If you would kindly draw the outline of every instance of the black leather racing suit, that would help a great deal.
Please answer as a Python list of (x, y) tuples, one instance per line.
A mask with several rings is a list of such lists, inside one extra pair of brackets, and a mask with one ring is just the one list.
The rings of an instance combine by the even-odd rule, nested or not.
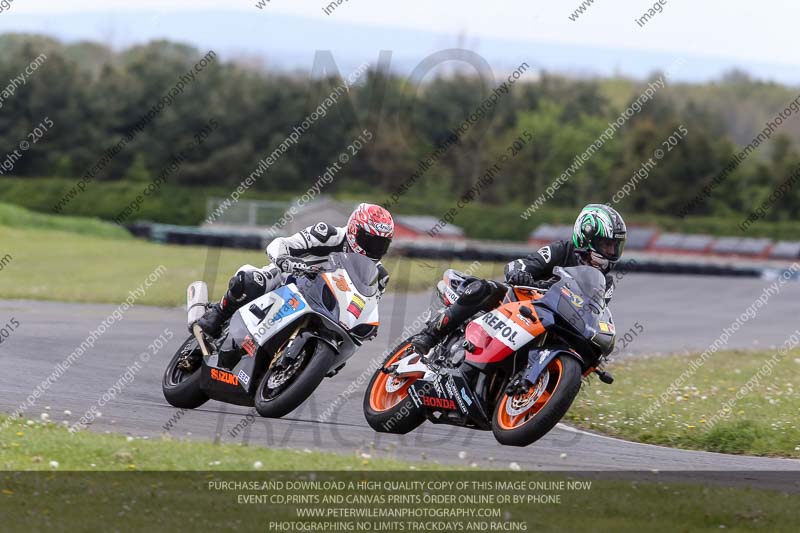
[[(477, 279), (468, 284), (456, 302), (442, 311), (439, 316), (430, 321), (420, 333), (411, 338), (411, 342), (419, 353), (426, 353), (448, 333), (456, 329), (459, 325), (479, 311), (493, 309), (505, 296), (508, 287), (494, 281)], [(570, 241), (560, 240), (550, 243), (524, 258), (513, 261), (506, 265), (505, 270), (506, 283), (513, 286), (531, 286), (538, 282), (547, 280), (552, 277), (554, 267), (568, 267), (588, 264)], [(613, 278), (605, 271), (606, 282), (605, 301), (610, 301), (614, 287)]]

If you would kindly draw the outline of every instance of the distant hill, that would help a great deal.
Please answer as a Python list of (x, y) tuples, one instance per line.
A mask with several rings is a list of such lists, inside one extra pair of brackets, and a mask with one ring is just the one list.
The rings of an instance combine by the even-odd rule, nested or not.
[[(331, 50), (342, 68), (350, 71), (366, 61), (374, 62), (380, 50), (393, 50), (393, 67), (406, 74), (431, 52), (462, 45), (482, 55), (497, 73), (510, 71), (523, 60), (552, 72), (581, 77), (618, 75), (642, 79), (654, 71), (672, 63), (677, 58), (671, 54), (645, 50), (628, 50), (588, 46), (575, 46), (541, 42), (524, 42), (513, 40), (462, 37), (443, 33), (374, 27), (343, 22), (333, 17), (323, 19), (303, 18), (273, 13), (199, 10), (164, 13), (127, 9), (121, 12), (88, 12), (76, 14), (36, 15), (17, 13), (0, 17), (0, 32), (22, 32), (50, 34), (69, 41), (84, 40), (98, 41), (119, 48), (156, 39), (167, 39), (190, 43), (200, 48), (212, 48), (230, 57), (238, 56), (259, 57), (267, 67), (309, 70), (315, 50)], [(718, 78), (728, 71), (742, 66), (732, 59), (708, 56), (699, 51), (686, 57), (686, 66), (677, 78), (685, 81), (702, 82)], [(784, 83), (800, 84), (800, 71), (794, 67), (772, 63), (766, 59), (748, 64), (748, 70), (754, 77), (778, 80)]]

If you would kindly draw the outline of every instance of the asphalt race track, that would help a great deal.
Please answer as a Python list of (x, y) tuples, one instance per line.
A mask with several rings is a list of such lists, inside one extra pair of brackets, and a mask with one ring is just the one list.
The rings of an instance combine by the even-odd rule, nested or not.
[[(198, 410), (182, 413), (167, 404), (161, 393), (161, 376), (167, 362), (186, 335), (184, 310), (136, 306), (101, 336), (97, 343), (46, 392), (24, 416), (36, 419), (49, 405), (52, 420), (74, 422), (97, 401), (166, 327), (175, 335), (101, 411), (102, 416), (93, 423), (90, 430), (156, 437), (165, 432), (164, 425), (173, 417), (172, 436), (295, 449), (328, 450), (345, 453), (367, 453), (376, 456), (506, 469), (514, 461), (524, 469), (567, 470), (782, 470), (800, 470), (800, 461), (723, 455), (637, 444), (585, 433), (560, 425), (546, 437), (526, 450), (499, 446), (490, 433), (426, 424), (406, 437), (374, 433), (366, 424), (361, 408), (366, 379), (356, 383), (353, 395), (341, 395), (363, 373), (365, 367), (397, 339), (406, 320), (411, 322), (430, 304), (430, 295), (388, 295), (383, 302), (382, 332), (377, 339), (363, 348), (337, 377), (326, 380), (310, 400), (284, 420), (245, 419), (249, 409), (210, 401)], [(665, 276), (629, 274), (619, 283), (613, 306), (618, 332), (624, 333), (638, 321), (645, 332), (631, 343), (625, 356), (704, 349), (754, 301), (771, 282), (749, 279)], [(4, 371), (0, 375), (0, 411), (13, 412), (33, 390), (117, 306), (68, 304), (52, 302), (6, 301), (0, 303), (0, 323), (14, 317), (21, 325), (0, 347)], [(730, 338), (729, 347), (748, 348), (781, 344), (798, 326), (796, 319), (800, 283), (789, 282), (770, 298), (767, 306)], [(332, 414), (320, 423), (319, 418), (332, 407)], [(240, 431), (230, 433), (238, 423)]]

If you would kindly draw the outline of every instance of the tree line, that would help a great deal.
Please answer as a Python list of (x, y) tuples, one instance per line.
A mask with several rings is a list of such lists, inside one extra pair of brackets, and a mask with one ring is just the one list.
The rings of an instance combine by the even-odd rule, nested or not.
[[(711, 84), (670, 83), (642, 105), (609, 137), (606, 131), (647, 89), (649, 80), (571, 78), (547, 72), (528, 73), (486, 107), (484, 101), (497, 85), (469, 70), (434, 71), (418, 84), (397, 73), (371, 68), (348, 86), (347, 94), (310, 122), (308, 118), (348, 76), (327, 71), (320, 75), (276, 70), (219, 54), (135, 136), (105, 164), (94, 180), (101, 182), (147, 182), (164, 173), (175, 160), (177, 148), (193, 143), (197, 133), (213, 120), (218, 125), (169, 177), (170, 186), (235, 188), (303, 122), (310, 126), (253, 186), (254, 193), (305, 191), (366, 127), (374, 136), (347, 164), (325, 192), (348, 195), (359, 194), (381, 204), (436, 154), (436, 158), (415, 181), (409, 211), (419, 212), (420, 199), (458, 199), (468, 192), (479, 176), (527, 130), (534, 137), (480, 196), (481, 204), (527, 207), (572, 166), (569, 177), (547, 201), (549, 207), (571, 207), (590, 202), (609, 201), (660, 148), (665, 150), (639, 187), (620, 202), (620, 210), (635, 213), (674, 217), (714, 179), (774, 115), (797, 97), (796, 90), (734, 72)], [(5, 95), (0, 115), (1, 160), (46, 116), (55, 124), (5, 175), (80, 179), (125, 135), (141, 126), (143, 117), (209, 52), (176, 42), (158, 41), (117, 51), (96, 42), (62, 43), (47, 36), (8, 34), (0, 36), (0, 86), (15, 78), (43, 53), (48, 57), (12, 95)], [(800, 165), (796, 140), (800, 130), (791, 118), (688, 214), (740, 217), (764, 202)], [(800, 191), (792, 189), (775, 201), (763, 219), (777, 221), (796, 219), (800, 208)], [(688, 132), (679, 142), (672, 142), (676, 130)], [(468, 119), (473, 127), (453, 135)], [(591, 153), (577, 168), (576, 156)], [(473, 122), (470, 118), (479, 109), (486, 111)], [(393, 209), (404, 212), (402, 197)]]

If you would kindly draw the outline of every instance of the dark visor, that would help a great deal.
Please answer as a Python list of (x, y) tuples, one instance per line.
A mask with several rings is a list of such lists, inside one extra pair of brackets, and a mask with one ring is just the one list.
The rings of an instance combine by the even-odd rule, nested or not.
[(386, 253), (391, 243), (391, 238), (373, 235), (368, 233), (363, 229), (359, 229), (356, 235), (356, 242), (364, 251), (367, 256), (373, 259), (381, 259)]

